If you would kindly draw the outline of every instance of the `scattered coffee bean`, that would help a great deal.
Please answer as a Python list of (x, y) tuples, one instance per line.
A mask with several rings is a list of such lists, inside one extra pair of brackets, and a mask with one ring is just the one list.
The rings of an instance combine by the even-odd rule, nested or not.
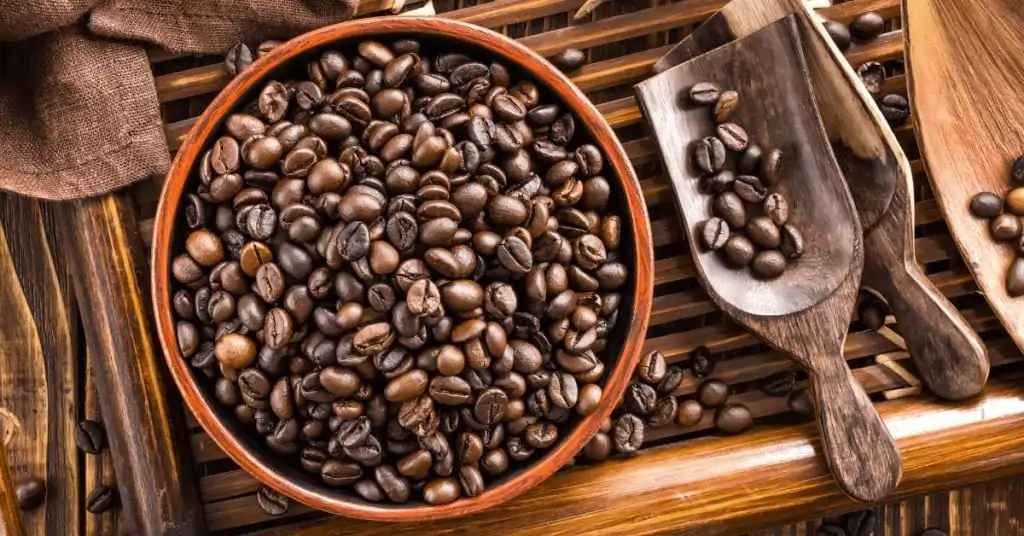
[(745, 150), (748, 144), (748, 133), (741, 127), (733, 123), (723, 123), (718, 126), (716, 132), (718, 138), (727, 149), (736, 152), (740, 152)]
[(781, 251), (788, 259), (798, 259), (803, 255), (804, 249), (804, 243), (802, 235), (794, 225), (787, 223), (781, 227)]
[(705, 346), (699, 346), (693, 352), (690, 358), (691, 364), (691, 369), (695, 377), (702, 379), (712, 374), (718, 361)]
[(751, 271), (758, 277), (764, 279), (771, 279), (779, 277), (784, 271), (787, 265), (786, 256), (781, 252), (777, 250), (765, 250), (756, 255), (751, 264)]
[(869, 293), (865, 293), (866, 297), (858, 304), (858, 316), (860, 320), (869, 330), (876, 331), (885, 325), (885, 320), (889, 313), (887, 305), (875, 296)]
[(781, 178), (783, 167), (782, 159), (784, 154), (778, 149), (774, 149), (765, 155), (761, 160), (761, 173), (760, 177), (765, 185), (770, 188), (775, 186)]
[(108, 511), (117, 503), (117, 492), (109, 486), (101, 485), (91, 491), (86, 498), (86, 508), (89, 513), (98, 515)]
[[(263, 85), (253, 102), (231, 115), (198, 166), (195, 188), (185, 200), (185, 239), (171, 265), (178, 350), (210, 382), (213, 398), (231, 409), (253, 438), (329, 486), (353, 490), (366, 501), (446, 503), (477, 495), (514, 465), (540, 460), (571, 428), (574, 415), (594, 414), (603, 399), (601, 383), (618, 349), (611, 346), (630, 277), (624, 250), (617, 178), (605, 169), (605, 157), (573, 113), (503, 65), (402, 40), (391, 43), (362, 41), (357, 55), (328, 50)], [(674, 395), (656, 393), (668, 372), (663, 355), (647, 355), (632, 405), (659, 423), (675, 420)], [(604, 430), (608, 451), (631, 452), (642, 445), (644, 422), (634, 415)], [(288, 500), (261, 489), (257, 500), (270, 515), (282, 515)], [(725, 146), (712, 136), (705, 157), (708, 166), (724, 167)], [(586, 55), (572, 49), (552, 58), (568, 71), (580, 65)], [(239, 47), (233, 63), (250, 61)]]
[(884, 18), (876, 12), (865, 12), (856, 16), (850, 24), (849, 29), (853, 37), (861, 41), (869, 41), (877, 37), (884, 30), (885, 24)]
[(765, 215), (777, 226), (782, 226), (787, 223), (789, 216), (789, 207), (788, 202), (782, 194), (776, 193), (772, 193), (766, 197), (763, 206)]
[(102, 451), (106, 444), (106, 437), (105, 432), (101, 424), (92, 420), (86, 420), (79, 423), (75, 431), (75, 442), (79, 449), (88, 454), (97, 454)]
[(753, 417), (748, 407), (741, 404), (728, 404), (718, 409), (715, 415), (715, 424), (718, 429), (727, 434), (737, 434), (747, 430), (753, 425)]
[(868, 509), (858, 511), (845, 514), (840, 518), (841, 523), (845, 526), (847, 533), (851, 536), (873, 536), (875, 531), (876, 522), (876, 518), (873, 510)]
[(759, 383), (759, 387), (761, 391), (770, 396), (774, 396), (778, 397), (787, 396), (792, 392), (795, 386), (796, 376), (796, 372), (779, 372), (766, 378)]
[(681, 427), (689, 427), (698, 424), (702, 419), (704, 412), (704, 408), (697, 400), (686, 400), (679, 405), (676, 422)]
[(270, 516), (283, 516), (288, 510), (290, 502), (288, 497), (270, 488), (263, 486), (257, 491), (257, 500), (261, 508)]
[(827, 32), (835, 44), (841, 51), (845, 51), (850, 47), (852, 39), (849, 28), (845, 25), (839, 22), (830, 20), (825, 20), (823, 24)]
[(722, 249), (726, 260), (732, 267), (741, 268), (750, 264), (755, 258), (757, 254), (756, 249), (752, 242), (744, 236), (740, 235), (732, 235)]
[(729, 394), (729, 385), (720, 380), (711, 379), (704, 382), (698, 387), (697, 396), (700, 403), (706, 407), (717, 407), (724, 404), (728, 398)]
[(41, 504), (45, 498), (46, 492), (46, 487), (43, 481), (37, 478), (29, 478), (18, 482), (15, 486), (15, 494), (18, 506), (22, 510), (32, 510)]
[(1008, 294), (1012, 297), (1018, 297), (1024, 295), (1024, 257), (1017, 256), (1012, 263), (1007, 275), (1007, 281), (1006, 286)]
[(727, 191), (716, 196), (712, 204), (712, 210), (715, 215), (723, 220), (732, 229), (741, 229), (747, 224), (747, 213), (743, 202), (736, 193)]
[(690, 101), (696, 105), (707, 106), (715, 104), (718, 100), (720, 95), (719, 89), (714, 84), (706, 82), (702, 82), (691, 87), (688, 93)]
[(1002, 212), (1003, 206), (1003, 200), (995, 194), (990, 192), (983, 192), (974, 196), (971, 201), (969, 207), (971, 211), (976, 217), (989, 219), (997, 216)]
[(885, 73), (884, 66), (878, 62), (866, 62), (857, 68), (857, 73), (868, 92), (874, 95), (880, 93), (883, 88), (885, 77)]
[(1016, 160), (1011, 168), (1011, 174), (1010, 172), (1011, 180), (1016, 184), (1024, 184), (1024, 156), (1021, 156)]
[(1006, 195), (1005, 202), (1005, 206), (1006, 210), (1018, 216), (1024, 216), (1024, 187), (1019, 187), (1012, 190)]
[(586, 55), (582, 50), (574, 48), (569, 48), (549, 58), (554, 65), (564, 72), (569, 73), (576, 70), (586, 62)]
[(765, 200), (768, 194), (768, 190), (757, 177), (748, 175), (739, 175), (733, 183), (734, 192), (744, 201), (751, 204), (760, 204)]
[(998, 242), (1010, 242), (1015, 240), (1021, 236), (1022, 226), (1020, 217), (1012, 214), (1004, 213), (992, 219), (990, 223), (990, 231), (993, 238)]
[(904, 96), (897, 94), (888, 94), (883, 97), (879, 103), (879, 107), (884, 117), (891, 126), (898, 126), (904, 124), (908, 119), (910, 112), (909, 104)]
[(795, 391), (790, 395), (787, 403), (789, 410), (801, 415), (811, 415), (813, 412), (813, 404), (809, 392), (805, 389), (801, 389), (796, 391)]
[(224, 67), (225, 71), (229, 76), (233, 77), (237, 75), (252, 63), (253, 57), (251, 49), (242, 42), (233, 46), (227, 53), (224, 62)]

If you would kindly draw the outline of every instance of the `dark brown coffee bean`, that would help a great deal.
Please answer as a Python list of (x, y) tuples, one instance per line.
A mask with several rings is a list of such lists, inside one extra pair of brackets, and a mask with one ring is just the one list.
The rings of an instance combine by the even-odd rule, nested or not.
[(722, 381), (711, 379), (704, 382), (698, 387), (697, 394), (698, 400), (706, 407), (717, 407), (723, 405), (729, 397), (729, 385)]
[(118, 501), (117, 492), (109, 486), (101, 485), (93, 489), (86, 498), (86, 509), (89, 513), (97, 515), (105, 513), (115, 506)]
[(497, 257), (503, 266), (514, 274), (523, 275), (527, 273), (533, 266), (533, 259), (529, 247), (520, 238), (513, 236), (503, 238), (498, 246), (497, 251)]
[(353, 341), (353, 345), (356, 351), (364, 355), (369, 355), (376, 354), (390, 347), (394, 341), (394, 334), (391, 325), (383, 322), (366, 325), (357, 332)]
[(716, 196), (712, 204), (712, 208), (715, 215), (725, 221), (731, 229), (739, 229), (745, 227), (747, 220), (747, 216), (745, 206), (739, 196), (732, 192), (727, 191)]
[(694, 165), (701, 173), (710, 174), (719, 172), (725, 164), (726, 152), (726, 147), (720, 139), (715, 137), (706, 137), (696, 142), (693, 151), (693, 159)]
[(475, 497), (484, 491), (484, 483), (483, 478), (478, 468), (474, 465), (464, 465), (460, 468), (459, 475), (459, 480), (463, 495), (467, 497)]
[(657, 385), (663, 380), (667, 371), (667, 364), (662, 352), (655, 350), (644, 355), (637, 366), (636, 373), (640, 380), (651, 385)]
[(406, 301), (411, 312), (417, 316), (433, 318), (439, 315), (442, 311), (441, 295), (440, 291), (432, 281), (426, 280), (420, 280), (413, 284), (409, 289), (406, 297)]
[(970, 209), (973, 214), (980, 218), (993, 218), (997, 216), (1002, 212), (1003, 200), (998, 196), (990, 192), (984, 192), (974, 196), (970, 203)]
[(776, 193), (772, 193), (767, 196), (764, 201), (763, 208), (766, 216), (777, 226), (781, 226), (787, 223), (789, 216), (789, 209), (788, 202), (782, 194)]
[(716, 132), (718, 138), (727, 149), (736, 152), (740, 152), (745, 150), (748, 144), (748, 135), (744, 129), (734, 123), (723, 123), (718, 126)]
[(351, 485), (357, 482), (363, 476), (363, 471), (359, 464), (350, 462), (344, 462), (334, 459), (324, 461), (321, 471), (321, 478), (326, 485), (336, 487)]
[(792, 224), (787, 223), (781, 227), (781, 251), (788, 259), (796, 259), (802, 256), (804, 249), (804, 243), (802, 235), (798, 229)]
[(795, 389), (796, 373), (792, 372), (780, 372), (770, 376), (759, 382), (759, 387), (761, 391), (770, 396), (777, 396), (775, 397), (787, 396)]
[(744, 267), (752, 262), (756, 254), (756, 250), (752, 242), (744, 236), (740, 235), (733, 235), (727, 241), (725, 245), (722, 249), (724, 253), (725, 259), (731, 266), (738, 268)]
[(749, 220), (745, 228), (745, 235), (758, 247), (768, 249), (775, 249), (780, 247), (781, 241), (781, 235), (777, 226), (768, 217), (762, 216), (758, 216)]
[(626, 414), (619, 417), (612, 431), (612, 436), (614, 447), (619, 453), (626, 454), (630, 454), (636, 451), (642, 446), (644, 437), (644, 425), (642, 420), (634, 414)]
[(882, 114), (890, 125), (895, 126), (904, 124), (908, 119), (910, 112), (910, 108), (909, 103), (906, 98), (898, 94), (887, 94), (880, 100), (878, 104)]
[(741, 175), (735, 178), (737, 179), (732, 183), (734, 192), (745, 202), (755, 204), (759, 204), (764, 201), (768, 194), (767, 189), (758, 178), (750, 175)]
[(227, 53), (223, 64), (226, 73), (231, 77), (236, 76), (249, 66), (253, 60), (253, 55), (251, 49), (243, 43), (238, 43), (229, 49)]
[(699, 423), (703, 417), (704, 409), (702, 405), (697, 400), (686, 400), (679, 405), (676, 422), (680, 427), (688, 427), (693, 426)]
[(829, 20), (825, 20), (823, 24), (827, 32), (834, 43), (841, 51), (845, 51), (850, 47), (851, 41), (851, 37), (850, 32), (846, 25), (836, 21)]
[(691, 102), (697, 105), (703, 106), (707, 106), (715, 104), (719, 98), (720, 94), (719, 89), (712, 83), (706, 82), (702, 82), (696, 84), (689, 89), (688, 96)]
[(653, 428), (660, 428), (669, 425), (676, 421), (678, 410), (678, 402), (675, 397), (670, 396), (658, 399), (656, 406), (654, 411), (648, 419), (648, 424)]
[(648, 415), (653, 411), (657, 400), (657, 395), (655, 391), (651, 386), (641, 382), (633, 381), (627, 389), (624, 399), (627, 408), (632, 412), (641, 415)]
[(1012, 297), (1018, 297), (1024, 294), (1024, 257), (1016, 257), (1007, 273), (1006, 288), (1008, 294)]
[(88, 454), (98, 454), (103, 450), (106, 444), (106, 434), (101, 424), (92, 420), (84, 420), (77, 425), (75, 432), (75, 442), (79, 449)]
[(1014, 163), (1011, 168), (1010, 177), (1012, 181), (1016, 184), (1024, 184), (1024, 156), (1020, 156)]
[(32, 510), (41, 504), (45, 498), (46, 494), (46, 487), (44, 482), (38, 478), (33, 477), (17, 482), (14, 489), (15, 495), (19, 509), (26, 511)]
[(561, 51), (548, 59), (558, 68), (564, 72), (568, 73), (577, 69), (586, 62), (586, 55), (582, 50), (574, 48), (571, 48)]
[(875, 12), (865, 12), (854, 18), (849, 27), (850, 33), (857, 39), (861, 41), (868, 41), (873, 39), (879, 35), (885, 28), (885, 20), (882, 16)]
[(753, 417), (750, 410), (747, 406), (740, 404), (729, 404), (722, 407), (716, 412), (715, 419), (715, 424), (718, 429), (727, 434), (737, 434), (747, 430), (753, 425)]
[(704, 246), (710, 250), (719, 250), (725, 245), (730, 236), (731, 231), (727, 223), (722, 218), (714, 217), (705, 221), (701, 229), (701, 240)]
[(780, 276), (784, 271), (787, 265), (786, 255), (777, 250), (768, 250), (759, 252), (752, 262), (751, 267), (752, 272), (757, 276), (763, 279), (771, 279)]
[(1021, 236), (1022, 227), (1020, 218), (1012, 214), (1005, 213), (997, 216), (990, 221), (990, 231), (993, 239), (999, 242), (1010, 242), (1015, 240)]
[(288, 510), (290, 502), (288, 497), (270, 488), (263, 486), (257, 491), (257, 500), (261, 508), (270, 516), (283, 516)]
[(282, 350), (286, 348), (290, 342), (294, 332), (294, 328), (292, 319), (288, 312), (281, 308), (274, 308), (269, 311), (265, 318), (263, 327), (264, 341), (267, 347), (278, 350)]
[(775, 186), (779, 182), (783, 170), (782, 153), (779, 149), (774, 149), (762, 157), (760, 167), (761, 171), (760, 178), (765, 185), (770, 188)]

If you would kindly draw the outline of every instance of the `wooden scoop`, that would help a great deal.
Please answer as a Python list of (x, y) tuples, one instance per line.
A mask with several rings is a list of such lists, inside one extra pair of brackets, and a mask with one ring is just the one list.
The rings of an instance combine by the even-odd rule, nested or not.
[(864, 229), (865, 251), (864, 284), (879, 291), (890, 304), (922, 379), (931, 391), (948, 400), (960, 400), (980, 393), (987, 379), (989, 367), (986, 350), (977, 335), (959, 312), (928, 279), (917, 262), (913, 244), (914, 221), (910, 166), (891, 130), (856, 75), (803, 0), (733, 0), (654, 65), (658, 73), (755, 31), (790, 14), (796, 14), (815, 97), (838, 164), (845, 177)]
[[(840, 487), (854, 498), (869, 501), (884, 499), (895, 487), (901, 475), (901, 458), (889, 433), (842, 357), (842, 348), (858, 292), (863, 264), (862, 232), (856, 211), (823, 129), (812, 94), (795, 18), (789, 17), (748, 36), (664, 72), (634, 87), (641, 107), (655, 134), (701, 280), (712, 300), (732, 318), (802, 365), (811, 377), (825, 457)], [(698, 241), (700, 225), (711, 216), (711, 197), (698, 190), (698, 174), (689, 161), (689, 149), (694, 141), (713, 134), (714, 122), (708, 108), (680, 107), (680, 97), (694, 84), (703, 80), (740, 91), (741, 104), (732, 120), (746, 129), (752, 141), (764, 148), (782, 150), (787, 173), (774, 189), (787, 197), (791, 208), (790, 222), (803, 231), (806, 252), (777, 279), (766, 281), (755, 279), (748, 270), (737, 270), (726, 266), (718, 253), (705, 250)]]
[(974, 217), (967, 206), (975, 194), (986, 191), (1002, 195), (1015, 186), (1010, 179), (1010, 169), (1014, 161), (1024, 153), (1024, 33), (1024, 7), (1019, 0), (914, 0), (903, 4), (908, 88), (919, 148), (934, 192), (953, 236), (980, 289), (1018, 347), (1024, 349), (1024, 298), (1013, 298), (1006, 292), (1006, 274), (1014, 258), (1013, 246), (994, 243), (988, 229), (988, 222)]

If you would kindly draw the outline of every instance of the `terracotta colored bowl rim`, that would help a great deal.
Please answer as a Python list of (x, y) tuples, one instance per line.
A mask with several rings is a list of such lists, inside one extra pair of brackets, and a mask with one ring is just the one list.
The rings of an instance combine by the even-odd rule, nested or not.
[[(356, 518), (380, 521), (428, 521), (462, 516), (502, 504), (545, 480), (574, 457), (608, 418), (627, 385), (641, 353), (649, 321), (653, 294), (653, 251), (648, 214), (637, 179), (619, 140), (592, 103), (567, 77), (530, 49), (504, 36), (481, 27), (436, 17), (392, 17), (349, 21), (310, 32), (282, 44), (241, 73), (222, 90), (196, 122), (173, 161), (159, 200), (151, 259), (151, 291), (160, 344), (173, 377), (189, 409), (212, 440), (237, 464), (263, 484), (315, 509)], [(477, 496), (437, 506), (420, 503), (405, 505), (374, 504), (354, 497), (347, 499), (320, 492), (293, 480), (262, 461), (221, 422), (177, 347), (170, 293), (171, 240), (177, 212), (189, 177), (199, 158), (204, 142), (237, 106), (237, 100), (271, 72), (309, 50), (339, 42), (398, 34), (418, 34), (440, 39), (467, 42), (517, 66), (554, 90), (562, 101), (572, 109), (599, 146), (622, 184), (631, 221), (624, 228), (633, 229), (634, 281), (633, 310), (616, 367), (608, 373), (602, 399), (594, 413), (582, 419), (565, 439), (538, 461)]]

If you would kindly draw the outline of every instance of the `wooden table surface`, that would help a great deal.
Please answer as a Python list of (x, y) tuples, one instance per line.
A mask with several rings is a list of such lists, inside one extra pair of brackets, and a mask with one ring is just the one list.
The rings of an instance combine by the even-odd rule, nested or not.
[[(20, 516), (26, 534), (166, 534), (207, 530), (216, 534), (430, 534), (434, 533), (529, 534), (813, 534), (820, 517), (863, 508), (842, 496), (826, 472), (812, 425), (787, 412), (785, 398), (769, 398), (754, 387), (759, 379), (794, 366), (724, 319), (698, 287), (689, 253), (679, 249), (680, 230), (658, 159), (629, 89), (669, 47), (725, 2), (721, 0), (606, 0), (592, 17), (572, 23), (571, 14), (584, 0), (434, 1), (437, 12), (501, 31), (548, 55), (570, 46), (587, 49), (590, 62), (571, 76), (597, 104), (623, 141), (642, 183), (653, 221), (657, 268), (655, 308), (647, 344), (686, 368), (691, 350), (703, 344), (722, 357), (715, 376), (731, 384), (734, 400), (750, 405), (758, 421), (754, 429), (735, 438), (715, 436), (709, 419), (694, 427), (649, 430), (644, 449), (634, 457), (563, 471), (537, 489), (501, 508), (461, 521), (414, 526), (396, 526), (325, 517), (295, 504), (281, 518), (269, 518), (254, 500), (258, 484), (223, 455), (189, 416), (167, 379), (149, 327), (147, 251), (161, 178), (145, 181), (123, 193), (100, 200), (57, 205), (0, 195), (0, 427), (13, 480), (36, 476), (48, 482), (45, 505)], [(1024, 356), (1010, 341), (976, 289), (946, 229), (923, 172), (910, 124), (894, 129), (915, 169), (916, 253), (933, 281), (961, 310), (988, 345), (993, 362), (992, 380), (981, 397), (961, 404), (942, 403), (923, 393), (892, 326), (874, 333), (854, 322), (844, 353), (889, 426), (905, 457), (904, 479), (892, 503), (877, 507), (878, 535), (912, 535), (932, 525), (963, 535), (1016, 534), (1024, 506), (1024, 456), (1024, 378), (1018, 367)], [(197, 115), (227, 79), (214, 57), (192, 58), (154, 51), (151, 57), (172, 153)], [(887, 34), (847, 52), (852, 65), (879, 60), (898, 73), (902, 51), (898, 0), (853, 0), (823, 9), (822, 14), (847, 23), (857, 14), (874, 9), (890, 20)], [(82, 455), (74, 448), (73, 427), (82, 418), (105, 419), (120, 451), (132, 456)], [(120, 485), (122, 495), (138, 506), (97, 516), (83, 513), (86, 495), (98, 484)], [(360, 14), (379, 14), (396, 6), (396, 0), (374, 0), (361, 5)], [(899, 73), (886, 80), (886, 92), (905, 93), (905, 78)], [(12, 514), (0, 508), (0, 535)], [(9, 489), (0, 490), (0, 504), (8, 504)], [(688, 375), (686, 383), (691, 394), (698, 383)], [(422, 2), (399, 3), (417, 9)]]

